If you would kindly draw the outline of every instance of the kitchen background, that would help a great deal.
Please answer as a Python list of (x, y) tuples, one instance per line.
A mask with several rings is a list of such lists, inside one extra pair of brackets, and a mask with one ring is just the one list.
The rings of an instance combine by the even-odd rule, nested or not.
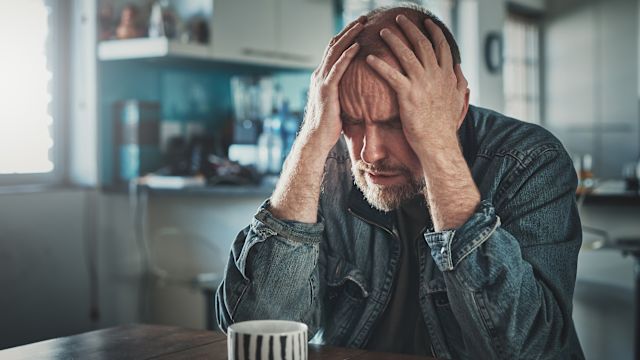
[[(6, 113), (0, 121), (0, 348), (131, 322), (170, 324), (198, 328), (214, 327), (210, 315), (211, 297), (226, 262), (230, 244), (274, 186), (281, 161), (302, 118), (309, 78), (331, 36), (349, 21), (374, 6), (394, 4), (394, 0), (111, 0), (27, 0), (0, 3), (0, 42), (4, 51), (0, 59), (0, 106)], [(640, 148), (639, 83), (640, 3), (636, 0), (420, 0), (448, 24), (460, 43), (464, 71), (471, 85), (471, 102), (547, 127), (567, 145), (581, 179), (579, 202), (584, 231), (574, 302), (574, 318), (587, 358), (633, 359), (634, 335), (634, 260), (612, 245), (617, 240), (640, 238), (640, 201), (637, 190)]]

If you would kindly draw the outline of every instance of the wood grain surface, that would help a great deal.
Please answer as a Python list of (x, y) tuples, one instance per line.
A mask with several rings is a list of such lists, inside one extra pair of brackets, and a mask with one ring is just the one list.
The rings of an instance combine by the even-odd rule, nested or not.
[[(99, 330), (30, 344), (0, 351), (0, 360), (39, 359), (150, 359), (205, 359), (220, 360), (227, 359), (227, 336), (222, 332), (188, 329), (173, 326), (132, 324)], [(309, 360), (345, 360), (349, 359), (366, 360), (412, 360), (433, 358), (374, 352), (357, 349), (313, 345), (309, 345)]]

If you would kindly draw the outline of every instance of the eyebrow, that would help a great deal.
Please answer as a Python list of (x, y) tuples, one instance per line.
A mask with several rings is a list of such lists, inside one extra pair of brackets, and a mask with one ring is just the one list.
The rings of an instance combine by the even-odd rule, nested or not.
[[(389, 123), (400, 122), (400, 118), (399, 115), (397, 115), (384, 119), (376, 120), (372, 120), (372, 122), (377, 124), (382, 123)], [(363, 120), (354, 118), (343, 112), (341, 112), (340, 117), (343, 121), (345, 121), (353, 123), (358, 123), (363, 122)]]

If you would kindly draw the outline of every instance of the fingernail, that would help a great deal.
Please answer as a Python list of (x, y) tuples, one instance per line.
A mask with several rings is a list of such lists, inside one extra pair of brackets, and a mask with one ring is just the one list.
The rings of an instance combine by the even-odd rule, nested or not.
[(370, 62), (370, 61), (374, 61), (375, 60), (375, 56), (370, 54), (370, 56), (369, 54), (366, 58), (366, 60)]
[(385, 28), (384, 28), (380, 31), (380, 35), (383, 36), (387, 35), (389, 30)]
[(351, 47), (352, 48), (358, 48), (359, 47), (359, 43), (355, 42), (357, 43), (352, 44)]
[(405, 19), (407, 18), (403, 15), (399, 15), (396, 17), (396, 21), (399, 22), (407, 20)]

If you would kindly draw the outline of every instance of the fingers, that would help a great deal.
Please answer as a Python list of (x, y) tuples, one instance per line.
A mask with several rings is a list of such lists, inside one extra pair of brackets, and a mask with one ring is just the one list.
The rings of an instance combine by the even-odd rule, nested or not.
[(327, 77), (327, 82), (329, 85), (333, 85), (337, 86), (339, 82), (351, 61), (359, 49), (359, 44), (353, 43), (347, 50), (342, 53), (340, 57), (335, 63), (332, 67)]
[(418, 58), (424, 67), (429, 68), (429, 67), (438, 66), (438, 64), (431, 42), (422, 32), (419, 28), (404, 15), (397, 15), (396, 20), (403, 32), (407, 37), (415, 49), (415, 53)]
[(381, 59), (373, 55), (368, 55), (366, 59), (367, 63), (398, 93), (403, 93), (405, 89), (409, 88), (410, 84), (408, 79), (401, 73), (397, 70)]
[(323, 70), (321, 71), (324, 75), (328, 74), (331, 70), (334, 64), (337, 60), (342, 54), (353, 42), (356, 36), (362, 31), (363, 27), (362, 23), (357, 22), (347, 30), (338, 38), (333, 38), (338, 40), (334, 41), (332, 40), (333, 45), (330, 45), (326, 53), (321, 66)]
[(445, 36), (443, 32), (438, 25), (437, 25), (430, 19), (425, 19), (425, 26), (432, 38), (435, 50), (436, 57), (441, 68), (451, 68), (453, 65), (453, 61), (450, 48)]
[(331, 39), (330, 45), (332, 45), (346, 33), (346, 32), (357, 24), (361, 24), (363, 25), (365, 24), (367, 19), (366, 16), (360, 16), (360, 17), (350, 23), (346, 26), (345, 26), (343, 30)]
[(468, 87), (468, 83), (462, 71), (461, 66), (460, 64), (456, 64), (454, 67), (454, 71), (456, 76), (457, 82), (457, 88), (459, 91), (463, 91), (467, 89)]
[(340, 31), (340, 33), (332, 38), (324, 52), (320, 66), (324, 75), (328, 73), (336, 60), (348, 46), (350, 46), (354, 38), (359, 34), (367, 20), (367, 16), (360, 16), (360, 17), (351, 22)]
[(412, 49), (408, 47), (405, 43), (401, 41), (399, 37), (389, 30), (385, 28), (380, 31), (380, 35), (391, 49), (394, 54), (398, 59), (402, 67), (410, 77), (414, 77), (423, 72), (423, 68)]

